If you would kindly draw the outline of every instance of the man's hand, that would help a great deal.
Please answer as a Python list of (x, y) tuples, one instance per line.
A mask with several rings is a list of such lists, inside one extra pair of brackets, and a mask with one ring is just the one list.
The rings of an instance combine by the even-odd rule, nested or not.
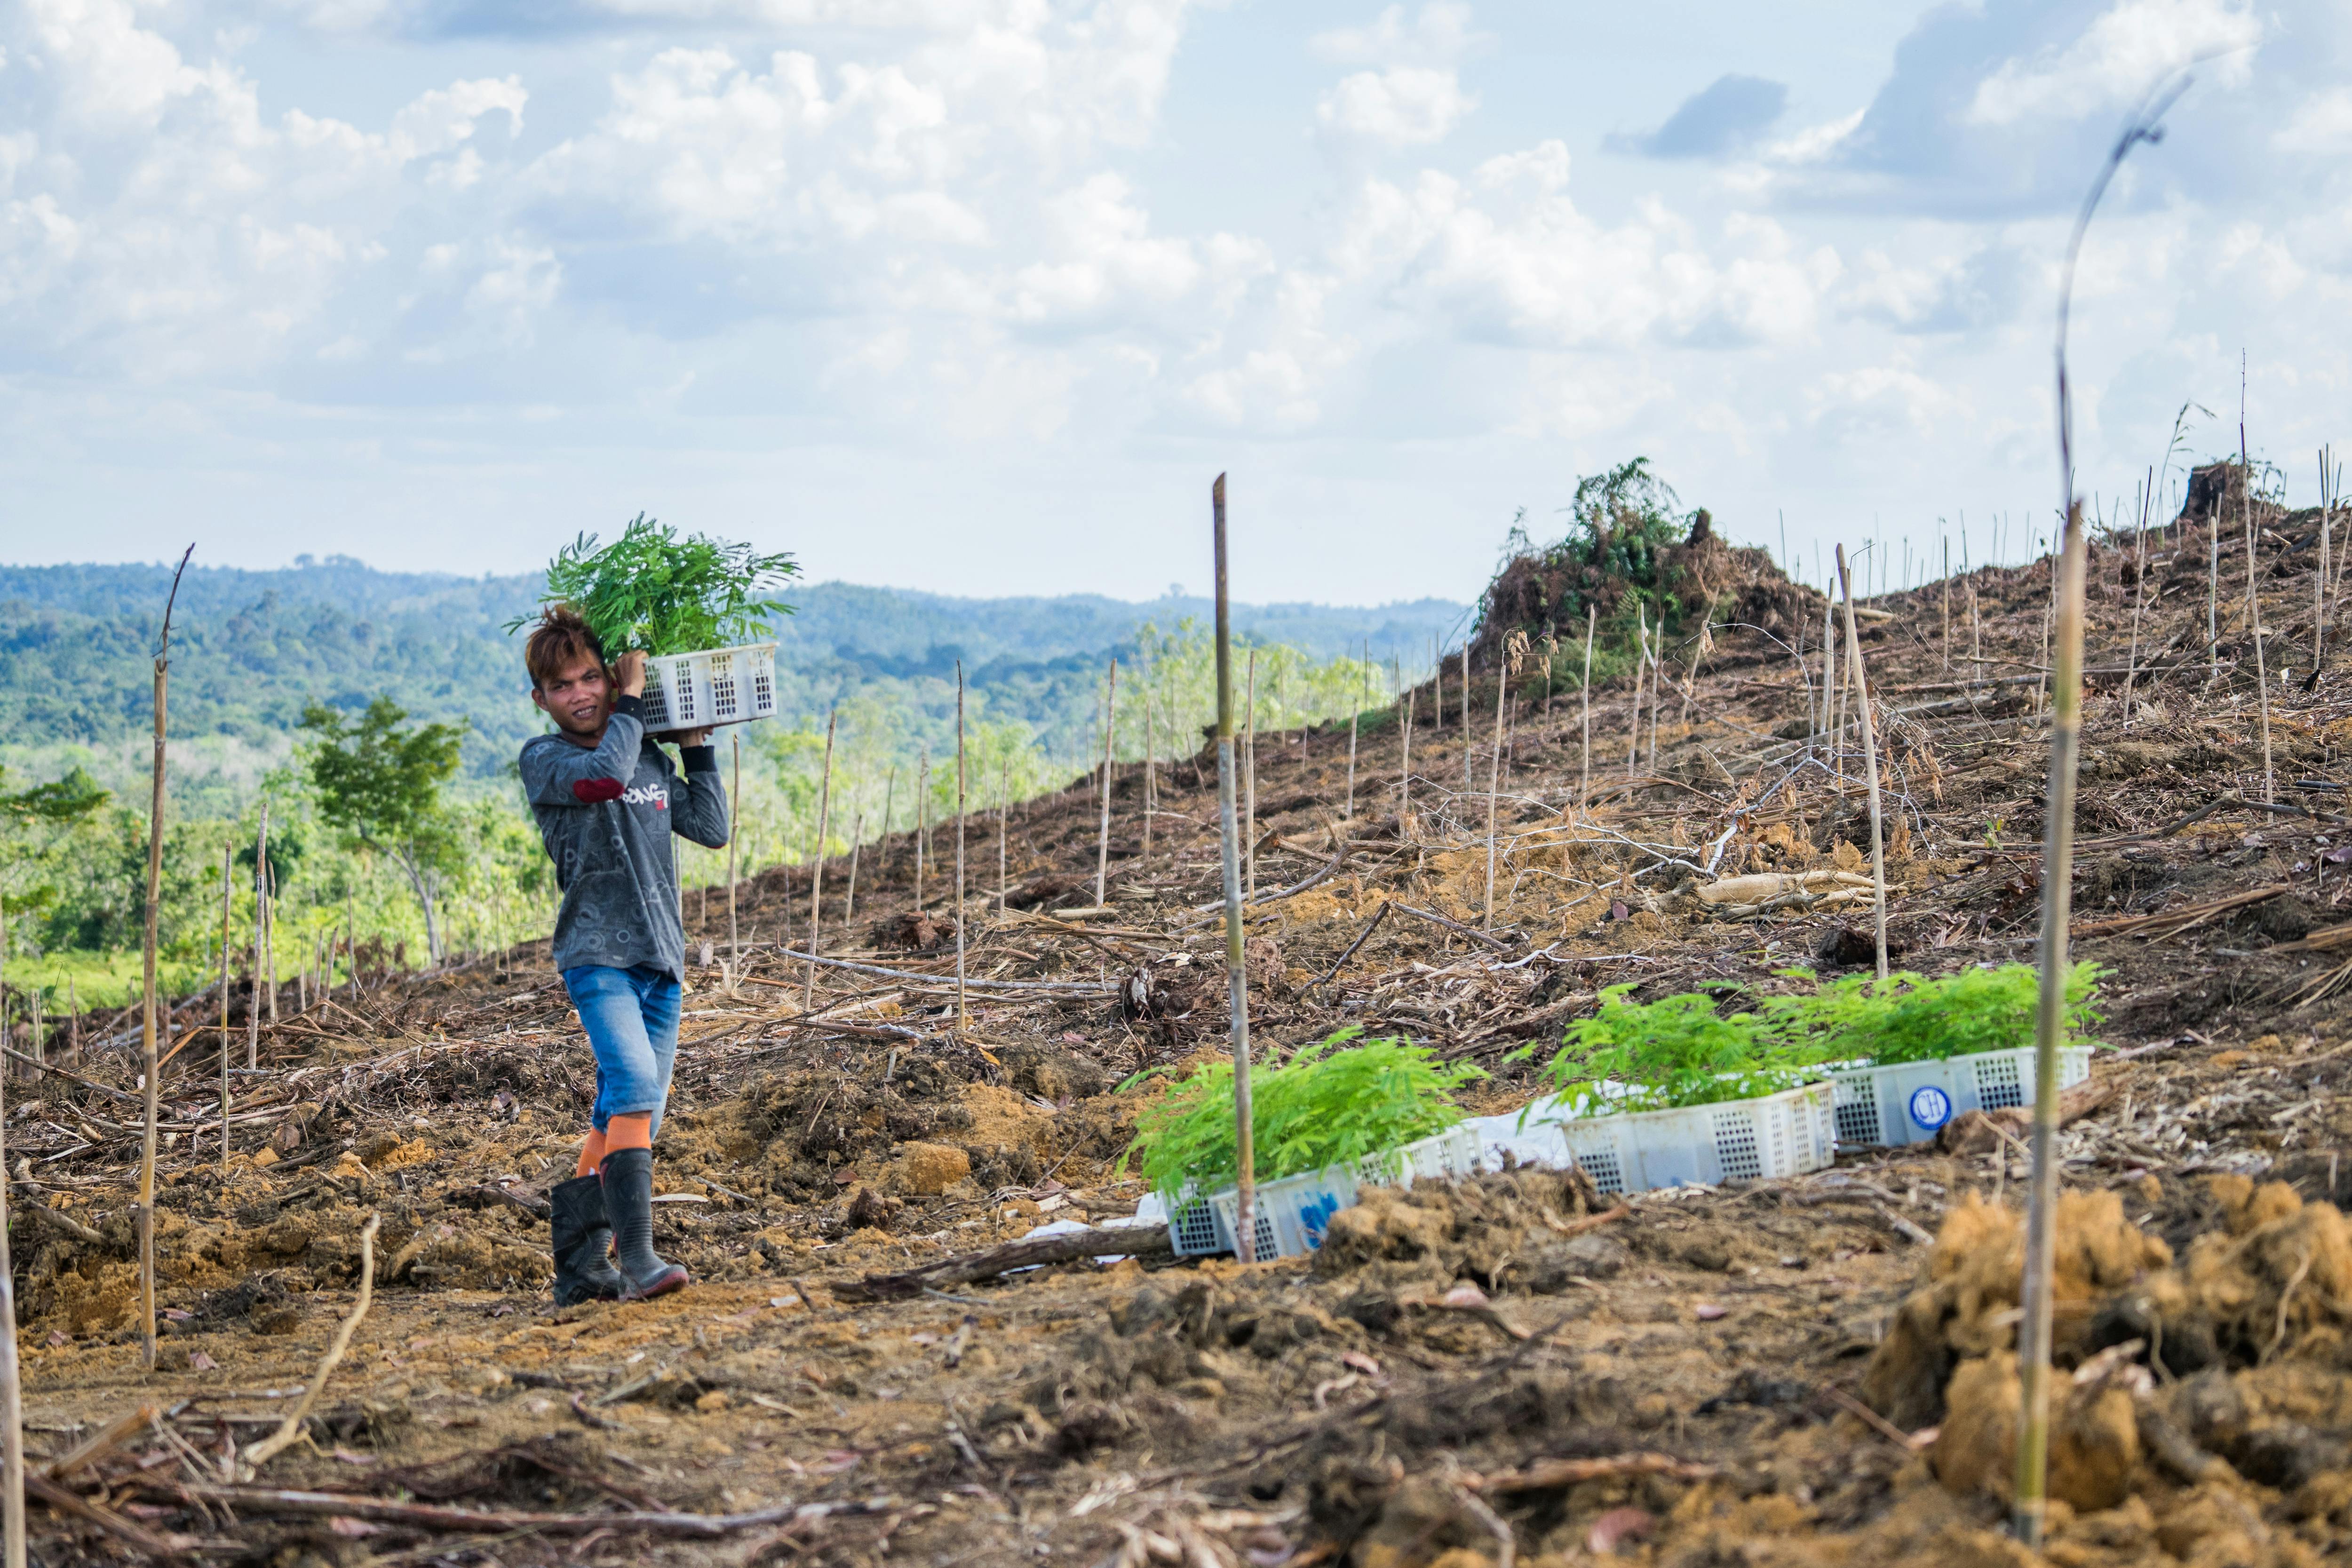
[(622, 654), (612, 667), (612, 677), (621, 695), (642, 698), (645, 685), (646, 654), (635, 650)]
[(682, 747), (698, 747), (709, 745), (714, 732), (713, 728), (707, 727), (699, 729), (674, 731), (665, 737)]

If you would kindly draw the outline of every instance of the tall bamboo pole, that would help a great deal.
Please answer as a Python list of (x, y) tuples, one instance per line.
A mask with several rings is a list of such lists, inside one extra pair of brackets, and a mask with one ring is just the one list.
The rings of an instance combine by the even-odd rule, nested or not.
[(220, 1021), (219, 1031), (219, 1083), (222, 1140), (221, 1155), (223, 1171), (226, 1170), (229, 1152), (230, 1060), (229, 983), (230, 965), (229, 948), (232, 900), (233, 847), (225, 841), (221, 876)]
[[(156, 1365), (156, 1265), (154, 1237), (154, 1189), (159, 1121), (158, 991), (157, 970), (161, 879), (167, 756), (166, 724), (171, 619), (182, 574), (193, 552), (192, 543), (174, 574), (153, 660), (153, 726), (150, 827), (145, 888), (142, 954), (143, 994), (142, 1039), (143, 1119), (138, 1226), (143, 1365), (152, 1371)], [(23, 1561), (21, 1420), (16, 1408), (0, 1411), (6, 1426), (5, 1488), (16, 1514), (14, 1539), (7, 1543), (12, 1563)], [(12, 1364), (15, 1325), (12, 1294), (6, 1317), (0, 1329), (9, 1342)], [(8, 1392), (13, 1402), (16, 1383), (13, 1363), (8, 1370)], [(0, 1169), (0, 1188), (5, 1188), (5, 1169)], [(5, 1231), (5, 1213), (0, 1213), (0, 1231)]]
[(1157, 812), (1156, 780), (1156, 735), (1150, 679), (1147, 678), (1142, 683), (1144, 731), (1144, 803), (1141, 845), (1141, 862), (1148, 871), (1150, 858), (1154, 821)]
[(1410, 749), (1413, 728), (1418, 689), (1406, 691), (1402, 707), (1399, 821), (1400, 832), (1410, 837)]
[(1470, 647), (1466, 639), (1461, 653), (1461, 728), (1464, 751), (1464, 795), (1465, 798), (1474, 792), (1474, 777), (1472, 763)]
[(1845, 553), (1841, 543), (1835, 552), (1843, 600), (1844, 622), (1851, 674), (1864, 741), (1871, 833), (1876, 976), (1884, 982), (1889, 973), (1886, 927), (1886, 891), (1882, 821), (1882, 807), (1874, 722), (1868, 692), (1866, 671), (1856, 632), (1853, 594)]
[(928, 844), (929, 769), (928, 746), (919, 754), (917, 785), (918, 821), (916, 827), (916, 863), (915, 908), (919, 912), (923, 906), (925, 873)]
[(997, 900), (999, 916), (1003, 917), (1007, 911), (1006, 900), (1009, 887), (1007, 847), (1009, 802), (1009, 757), (1001, 761), (998, 821), (999, 830), (999, 889)]
[(837, 708), (829, 712), (820, 793), (820, 808), (814, 847), (814, 861), (811, 881), (811, 911), (808, 934), (809, 960), (804, 988), (803, 1013), (813, 1009), (816, 963), (821, 935), (821, 893), (825, 854), (825, 840), (829, 826), (829, 800), (837, 713)]
[(2055, 662), (2056, 677), (2045, 800), (2045, 830), (2042, 870), (2042, 919), (2031, 1175), (2019, 1343), (2021, 1407), (2014, 1489), (2013, 1532), (2028, 1552), (2040, 1552), (2045, 1518), (2057, 1186), (2058, 1050), (2063, 1025), (2075, 794), (2080, 724), (2086, 552), (2074, 482), (2067, 347), (2072, 282), (2084, 235), (2108, 182), (2135, 144), (2158, 140), (2160, 118), (2188, 84), (2185, 75), (2150, 92), (2119, 138), (2078, 214), (2064, 262), (2057, 310), (2054, 361), (2064, 522)]
[(1244, 839), (1242, 847), (1245, 898), (1254, 899), (1255, 850), (1255, 650), (1254, 647), (1248, 655), (1246, 681), (1244, 754), (1242, 765), (1244, 798)]
[(1646, 670), (1647, 638), (1646, 612), (1637, 598), (1637, 651), (1629, 736), (1629, 748), (1625, 769), (1626, 778), (1634, 777), (1638, 763), (1640, 734), (1642, 685)]
[(1351, 820), (1360, 712), (1370, 697), (1369, 681), (1370, 663), (1369, 638), (1365, 642), (1365, 661), (1363, 688), (1360, 693), (1359, 700), (1351, 708), (1349, 739), (1342, 821)]
[[(734, 816), (740, 805), (740, 731), (731, 735), (732, 773), (730, 800), (730, 828), (727, 848), (728, 918), (730, 938), (729, 986), (732, 991), (740, 974), (740, 942), (738, 907), (738, 834), (732, 830)], [(854, 894), (854, 868), (852, 886)]]
[[(957, 754), (957, 798), (954, 916), (956, 926), (956, 1016), (958, 1032), (967, 1032), (970, 1026), (966, 1000), (966, 848), (967, 777), (965, 731), (965, 683), (960, 658), (956, 662), (957, 697), (956, 721)], [(1108, 795), (1106, 782), (1105, 805), (1107, 821)]]
[[(7, 1568), (25, 1568), (27, 1563), (21, 1382), (16, 1342), (16, 1319), (7, 1229), (10, 1216), (5, 1178), (5, 1071), (0, 1071), (0, 1561)], [(0, 906), (0, 974), (4, 974), (7, 942), (5, 906)], [(5, 986), (0, 984), (0, 997), (5, 997)]]
[(1235, 1100), (1237, 1168), (1237, 1203), (1234, 1240), (1239, 1259), (1245, 1265), (1255, 1262), (1254, 1142), (1246, 978), (1244, 965), (1240, 858), (1236, 841), (1234, 759), (1228, 601), (1225, 477), (1221, 473), (1213, 485), (1220, 816), (1226, 955)]
[[(1117, 659), (1114, 656), (1109, 662), (1103, 709), (1104, 717), (1097, 891), (1095, 905), (1099, 908), (1106, 904), (1108, 834), (1110, 820), (1110, 798), (1116, 721)], [(961, 762), (959, 765), (960, 792), (961, 788)], [(959, 710), (959, 732), (961, 736), (961, 698)]]
[(1589, 813), (1591, 736), (1591, 679), (1596, 620), (1596, 607), (1589, 603), (1587, 636), (1585, 641), (1582, 677), (1580, 686), (1582, 734), (1580, 754), (1579, 804), (1580, 812)]
[(881, 824), (878, 851), (882, 857), (878, 874), (887, 881), (889, 876), (888, 839), (893, 831), (893, 809), (895, 803), (895, 784), (898, 769), (895, 763), (888, 773), (886, 782), (886, 796)]
[(2315, 606), (2313, 643), (2315, 673), (2325, 665), (2326, 592), (2330, 574), (2330, 509), (2326, 505), (2325, 457), (2322, 453), (2322, 500), (2317, 566), (2315, 575)]
[(2252, 475), (2247, 454), (2244, 354), (2242, 350), (2241, 451), (2242, 505), (2247, 582), (2247, 612), (2257, 663), (2259, 705), (2263, 763), (2265, 803), (2276, 803), (2270, 717), (2271, 695), (2267, 681), (2266, 660), (2256, 573), (2256, 539), (2251, 513)]
[(1496, 855), (1496, 831), (1504, 725), (1509, 667), (1513, 653), (1513, 640), (1520, 636), (1513, 632), (1499, 651), (1500, 661), (1496, 667), (1496, 695), (1489, 784), (1486, 830), (1486, 858), (1481, 929), (1491, 932), (1493, 925), (1494, 889)]
[(1951, 666), (1950, 590), (1949, 548), (1948, 540), (1942, 541), (1941, 608), (1942, 632), (1942, 661), (1944, 669), (1948, 672)]

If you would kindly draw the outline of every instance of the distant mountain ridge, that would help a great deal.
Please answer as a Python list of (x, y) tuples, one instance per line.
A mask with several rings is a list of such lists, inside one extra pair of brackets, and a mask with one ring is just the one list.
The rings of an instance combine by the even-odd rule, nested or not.
[[(479, 577), (379, 571), (347, 556), (307, 557), (277, 571), (190, 566), (174, 612), (170, 724), (175, 736), (227, 736), (264, 749), (282, 745), (310, 700), (353, 708), (385, 691), (420, 718), (471, 720), (467, 771), (484, 776), (502, 769), (523, 740), (542, 727), (521, 677), (519, 643), (502, 624), (533, 607), (541, 586), (536, 574)], [(1096, 595), (973, 599), (835, 583), (796, 585), (783, 596), (797, 608), (776, 627), (786, 713), (805, 712), (872, 684), (934, 685), (961, 659), (972, 688), (992, 695), (995, 713), (1026, 719), (1049, 738), (1082, 721), (1073, 696), (1088, 689), (1101, 659), (1130, 641), (1140, 625), (1211, 616), (1209, 600), (1173, 595), (1135, 604)], [(0, 742), (12, 748), (115, 745), (145, 732), (151, 721), (151, 659), (172, 571), (164, 564), (0, 566)], [(1433, 637), (1458, 637), (1469, 619), (1466, 605), (1426, 599), (1367, 609), (1297, 604), (1234, 606), (1236, 630), (1327, 658), (1346, 652), (1424, 664)]]

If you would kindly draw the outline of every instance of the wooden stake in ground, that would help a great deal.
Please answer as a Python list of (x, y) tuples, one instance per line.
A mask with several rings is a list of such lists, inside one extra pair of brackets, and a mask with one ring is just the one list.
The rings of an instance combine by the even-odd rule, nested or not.
[(825, 854), (825, 840), (829, 826), (829, 797), (838, 708), (829, 712), (820, 793), (820, 809), (814, 848), (811, 887), (811, 916), (807, 940), (810, 957), (804, 988), (803, 1013), (813, 1009), (817, 955), (821, 938), (821, 892)]
[(863, 835), (863, 802), (857, 806), (853, 824), (853, 847), (845, 890), (843, 923), (845, 939), (849, 934), (854, 918), (855, 896), (857, 883)]
[[(731, 736), (732, 773), (730, 798), (730, 828), (727, 848), (727, 906), (730, 942), (728, 982), (730, 992), (741, 972), (737, 888), (738, 884), (738, 835), (733, 829), (733, 816), (740, 807), (740, 736), (739, 731)], [(853, 859), (851, 888), (854, 900), (855, 863)]]
[(999, 879), (998, 911), (1001, 918), (1007, 911), (1006, 900), (1009, 884), (1007, 874), (1007, 824), (1009, 806), (1009, 757), (1001, 762), (999, 816)]
[(1399, 822), (1401, 834), (1410, 837), (1410, 748), (1413, 727), (1417, 689), (1406, 692), (1402, 709)]
[(1461, 726), (1464, 749), (1464, 795), (1468, 796), (1475, 789), (1472, 760), (1470, 648), (1467, 640), (1461, 651), (1461, 676), (1462, 696)]
[(1361, 709), (1370, 699), (1370, 664), (1369, 639), (1366, 639), (1363, 688), (1357, 702), (1351, 707), (1349, 738), (1342, 820), (1352, 820), (1353, 790), (1355, 782), (1360, 719)]
[(1154, 821), (1157, 812), (1156, 782), (1156, 736), (1150, 678), (1147, 677), (1143, 682), (1144, 763), (1143, 817), (1141, 845), (1141, 864), (1148, 869), (1150, 858)]
[[(1101, 767), (1101, 795), (1098, 837), (1097, 875), (1095, 905), (1101, 908), (1106, 902), (1108, 835), (1116, 716), (1116, 693), (1118, 665), (1115, 656), (1109, 662), (1103, 708), (1103, 754)], [(960, 792), (961, 788), (961, 763), (959, 766)]]
[(2248, 460), (2244, 405), (2244, 366), (2242, 350), (2241, 465), (2242, 498), (2248, 594), (2247, 613), (2256, 658), (2264, 780), (2264, 802), (2275, 804), (2275, 787), (2270, 720), (2271, 695), (2267, 681), (2265, 651), (2256, 572), (2256, 539), (2251, 514), (2252, 476)]
[(1942, 658), (1944, 669), (1948, 673), (1951, 664), (1950, 592), (1949, 547), (1948, 539), (1942, 542), (1941, 610), (1942, 623)]
[(1501, 652), (1502, 659), (1496, 669), (1497, 689), (1490, 772), (1486, 831), (1486, 862), (1481, 930), (1491, 933), (1493, 926), (1494, 891), (1496, 854), (1496, 826), (1507, 679), (1528, 645), (1524, 632), (1514, 631), (1506, 637)]
[(2114, 147), (2078, 214), (2063, 268), (2055, 332), (2056, 400), (2064, 521), (2058, 611), (2055, 694), (2044, 795), (2045, 833), (2042, 868), (2042, 919), (2031, 1178), (2018, 1342), (2021, 1405), (2014, 1483), (2013, 1533), (2029, 1552), (2041, 1551), (2046, 1508), (2059, 1123), (2058, 1050), (2064, 1024), (2075, 791), (2080, 727), (2086, 550), (2074, 488), (2067, 346), (2072, 283), (2083, 239), (2107, 184), (2135, 144), (2158, 140), (2160, 118), (2188, 84), (2184, 75), (2146, 97)]
[(1589, 812), (1591, 735), (1591, 679), (1597, 611), (1595, 605), (1588, 605), (1588, 623), (1580, 685), (1581, 712), (1581, 737), (1579, 802), (1580, 812)]
[[(5, 1557), (5, 1568), (26, 1568), (23, 1431), (21, 1385), (16, 1342), (16, 1319), (7, 1232), (9, 1220), (6, 1181), (0, 1178), (0, 1558)], [(5, 999), (5, 962), (7, 946), (5, 904), (0, 904), (0, 1001)], [(5, 1071), (0, 1071), (0, 1177), (5, 1178)]]
[[(154, 1186), (159, 1121), (158, 957), (161, 881), (167, 754), (166, 719), (171, 619), (182, 574), (194, 548), (191, 544), (174, 575), (153, 660), (153, 721), (150, 829), (145, 887), (142, 955), (142, 1044), (143, 1123), (138, 1224), (143, 1363), (151, 1371), (156, 1366), (156, 1268), (154, 1240)], [(13, 1340), (13, 1311), (7, 1323), (0, 1325)], [(15, 1483), (21, 1489), (21, 1459)]]
[(219, 1085), (221, 1113), (221, 1157), (223, 1171), (226, 1170), (229, 1152), (230, 1062), (229, 981), (230, 969), (228, 954), (232, 897), (233, 849), (225, 842), (221, 879), (221, 952), (220, 969)]
[(1221, 852), (1236, 1123), (1237, 1202), (1234, 1238), (1238, 1258), (1244, 1265), (1255, 1262), (1254, 1140), (1246, 979), (1244, 967), (1241, 870), (1236, 829), (1234, 731), (1227, 583), (1225, 479), (1221, 473), (1213, 488)]
[(923, 906), (929, 826), (928, 817), (929, 794), (928, 747), (919, 753), (918, 782), (918, 822), (916, 829), (916, 857), (915, 907), (919, 913)]
[(1248, 657), (1245, 706), (1245, 734), (1243, 767), (1244, 811), (1244, 835), (1243, 847), (1244, 898), (1254, 899), (1255, 847), (1255, 649), (1252, 648)]
[(1641, 730), (1642, 683), (1646, 670), (1647, 634), (1645, 608), (1637, 598), (1637, 657), (1633, 670), (1634, 677), (1625, 774), (1629, 780), (1634, 776), (1637, 769)]
[(887, 776), (885, 804), (880, 830), (880, 842), (877, 847), (881, 859), (878, 874), (887, 880), (890, 874), (890, 861), (888, 852), (888, 841), (893, 830), (893, 813), (897, 768), (894, 764)]
[(2326, 595), (2330, 575), (2330, 510), (2326, 503), (2326, 457), (2323, 449), (2321, 457), (2323, 505), (2321, 510), (2317, 567), (2315, 575), (2315, 607), (2313, 642), (2315, 672), (2323, 668), (2325, 663)]
[[(967, 775), (964, 713), (965, 704), (963, 674), (959, 658), (956, 662), (957, 697), (956, 721), (957, 751), (957, 795), (954, 916), (956, 926), (956, 1026), (959, 1032), (969, 1031), (969, 1020), (966, 1001), (966, 848)], [(1106, 779), (1105, 807), (1107, 824), (1108, 791)], [(1116, 664), (1113, 660), (1113, 679), (1115, 682)]]
[(1866, 671), (1856, 632), (1853, 596), (1847, 561), (1841, 543), (1836, 551), (1839, 579), (1843, 596), (1845, 630), (1852, 679), (1864, 741), (1870, 821), (1876, 974), (1884, 982), (1889, 973), (1886, 932), (1886, 896), (1881, 799), (1873, 718), (1867, 687)]

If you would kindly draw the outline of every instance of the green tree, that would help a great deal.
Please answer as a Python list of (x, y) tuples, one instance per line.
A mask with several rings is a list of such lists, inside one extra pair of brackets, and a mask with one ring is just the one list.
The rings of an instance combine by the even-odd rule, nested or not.
[(463, 866), (462, 836), (442, 796), (443, 786), (457, 772), (465, 724), (425, 723), (404, 729), (406, 712), (387, 697), (378, 696), (356, 720), (316, 701), (306, 705), (301, 726), (316, 736), (305, 761), (321, 818), (343, 836), (349, 846), (382, 850), (404, 872), (425, 924), (429, 959), (437, 965), (444, 954), (436, 902), (444, 876)]

